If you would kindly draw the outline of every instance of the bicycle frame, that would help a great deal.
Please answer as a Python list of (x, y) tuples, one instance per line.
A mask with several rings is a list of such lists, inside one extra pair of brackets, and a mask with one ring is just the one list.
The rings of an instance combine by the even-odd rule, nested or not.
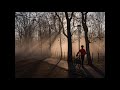
[(73, 64), (75, 68), (76, 71), (80, 71), (81, 64), (81, 60), (80, 55), (78, 57), (74, 59)]

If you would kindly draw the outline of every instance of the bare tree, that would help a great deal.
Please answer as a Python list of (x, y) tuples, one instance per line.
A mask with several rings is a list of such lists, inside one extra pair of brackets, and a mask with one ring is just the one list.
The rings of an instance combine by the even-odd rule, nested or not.
[(60, 39), (60, 44), (61, 54), (61, 58), (60, 56), (61, 60), (63, 55), (62, 54), (62, 44), (61, 35), (61, 31), (63, 28), (63, 34), (66, 35), (64, 31), (64, 26), (63, 21), (64, 17), (63, 14), (61, 18), (57, 13), (56, 11), (55, 14), (58, 18), (59, 22), (59, 27)]
[(101, 40), (104, 36), (104, 31), (106, 31), (102, 29), (104, 29), (104, 23), (105, 19), (104, 21), (105, 17), (105, 13), (103, 12), (92, 12), (92, 14), (88, 15), (89, 28), (91, 29), (91, 32), (89, 32), (89, 36), (91, 36), (89, 38), (94, 40), (92, 40), (94, 43), (95, 39), (95, 38), (99, 38)]
[(81, 12), (82, 16), (82, 24), (85, 34), (86, 47), (87, 55), (88, 64), (91, 65), (92, 65), (91, 57), (90, 53), (89, 44), (90, 42), (88, 38), (88, 28), (86, 24), (87, 17), (87, 13), (89, 12)]
[(71, 28), (71, 27), (70, 23), (73, 15), (73, 11), (71, 14), (70, 19), (68, 13), (69, 12), (65, 12), (65, 15), (67, 23), (67, 35), (65, 32), (63, 22), (57, 13), (56, 14), (59, 19), (59, 21), (60, 21), (63, 28), (63, 34), (67, 37), (68, 41), (68, 59), (67, 57), (68, 64), (68, 68), (69, 72), (73, 71), (74, 69), (72, 59), (72, 41), (71, 36), (72, 36), (70, 28)]

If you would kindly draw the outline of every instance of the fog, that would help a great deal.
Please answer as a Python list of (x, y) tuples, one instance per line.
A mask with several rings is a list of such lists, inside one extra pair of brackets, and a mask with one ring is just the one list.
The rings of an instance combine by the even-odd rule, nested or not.
[[(40, 44), (40, 42), (36, 41), (31, 41), (33, 42), (29, 43), (29, 45), (24, 44), (20, 47), (16, 47), (15, 50), (15, 56), (17, 57), (17, 61), (23, 59), (23, 58), (26, 59), (32, 58), (41, 59), (49, 56), (49, 51), (48, 53), (49, 48), (48, 41), (47, 41), (43, 43), (41, 44), (43, 44), (41, 49)], [(44, 40), (45, 39), (41, 40), (44, 41)]]
[[(15, 39), (20, 39), (21, 38), (22, 40), (26, 39), (25, 36), (30, 35), (29, 36), (29, 38), (33, 36), (33, 37), (31, 42), (27, 43), (23, 41), (21, 47), (19, 43), (16, 43), (15, 48), (15, 56), (18, 58), (15, 60), (23, 60), (29, 58), (34, 58), (41, 59), (47, 57), (56, 57), (54, 58), (60, 57), (61, 52), (60, 45), (60, 35), (54, 35), (54, 31), (56, 34), (59, 30), (59, 21), (57, 18), (54, 18), (54, 14), (53, 12), (16, 12), (15, 15)], [(95, 35), (97, 35), (99, 30), (102, 32), (106, 31), (105, 30), (105, 12), (89, 12), (87, 18), (88, 33), (90, 36), (91, 32), (94, 32)], [(93, 42), (89, 44), (90, 46), (90, 52), (95, 58), (99, 52), (101, 56), (105, 56), (105, 39), (99, 40), (100, 39), (96, 39), (96, 42)], [(71, 33), (78, 29), (77, 28), (76, 26), (81, 23), (81, 14), (78, 12), (74, 12), (75, 16), (71, 21)], [(63, 57), (67, 57), (68, 47), (67, 39), (62, 33), (62, 39), (61, 37), (62, 43), (62, 51)], [(78, 51), (78, 39), (75, 39), (73, 34), (72, 39), (72, 49), (73, 57), (75, 56)], [(65, 16), (63, 12), (57, 12), (61, 19), (62, 17), (64, 26), (63, 24), (65, 31), (66, 34), (67, 30), (67, 25)], [(43, 35), (44, 37), (42, 38), (42, 42), (37, 40), (39, 37), (43, 37), (42, 36), (39, 36), (38, 32), (41, 30), (41, 34), (48, 33), (44, 35), (47, 35), (51, 34), (51, 40), (52, 40), (50, 49), (50, 38)], [(80, 45), (84, 45), (85, 50), (86, 48), (84, 35), (80, 40)], [(68, 15), (70, 16), (71, 14), (69, 11)], [(80, 31), (84, 31), (82, 27)], [(28, 30), (31, 34), (29, 35)], [(84, 32), (80, 33), (83, 34), (84, 34)], [(77, 21), (76, 19), (75, 17), (77, 17)], [(51, 28), (50, 30), (49, 32), (49, 28)], [(57, 20), (55, 21), (54, 19), (55, 19)], [(14, 41), (18, 42), (16, 40)], [(26, 27), (28, 28), (23, 28)], [(23, 23), (24, 21), (24, 25)], [(56, 27), (56, 31), (55, 29)], [(55, 23), (57, 24), (54, 24)], [(74, 24), (76, 25), (73, 25)], [(46, 38), (48, 39), (45, 39)]]
[[(93, 52), (94, 57), (97, 56), (98, 52), (102, 55), (104, 56), (105, 54), (105, 39), (100, 40), (98, 39), (97, 38), (96, 42), (94, 42), (90, 43), (90, 53), (92, 54)], [(55, 55), (56, 52), (60, 54), (60, 46), (59, 37), (58, 40), (57, 38), (53, 44), (52, 48), (51, 52), (52, 50), (52, 55)], [(66, 56), (67, 54), (68, 47), (67, 38), (63, 35), (62, 34), (62, 38), (64, 38), (64, 41), (62, 43), (62, 50), (64, 56), (64, 52)], [(74, 57), (74, 53), (75, 54), (78, 52), (79, 48), (78, 44), (78, 40), (75, 40), (72, 44), (72, 52)], [(83, 45), (84, 45), (84, 49), (86, 49), (85, 40), (85, 38), (83, 37), (81, 37), (80, 42), (80, 46)]]
[[(32, 41), (29, 45), (29, 46), (24, 44), (22, 47), (17, 47), (16, 45), (15, 52), (15, 56), (20, 57), (20, 58), (16, 60), (22, 60), (24, 58), (35, 58), (42, 59), (46, 57), (56, 57), (57, 59), (58, 55), (60, 57), (61, 50), (60, 49), (60, 39), (58, 35), (57, 37), (53, 43), (52, 42), (51, 51), (50, 53), (49, 38), (48, 40), (44, 40), (43, 38), (42, 43), (43, 41), (42, 46), (42, 47), (41, 49), (40, 42), (36, 41)], [(105, 56), (105, 39), (99, 40), (100, 39), (96, 39), (96, 42), (94, 42), (90, 43), (90, 50), (91, 56), (93, 52), (93, 57), (96, 57), (98, 53), (99, 52), (101, 56)], [(62, 51), (63, 57), (67, 57), (67, 53), (68, 47), (67, 39), (62, 33)], [(79, 47), (78, 49), (78, 40), (73, 40), (74, 42), (72, 44), (72, 51), (74, 57), (78, 51)], [(81, 37), (80, 42), (80, 46), (83, 45), (84, 45), (84, 49), (86, 49), (85, 40), (85, 38), (83, 37)]]

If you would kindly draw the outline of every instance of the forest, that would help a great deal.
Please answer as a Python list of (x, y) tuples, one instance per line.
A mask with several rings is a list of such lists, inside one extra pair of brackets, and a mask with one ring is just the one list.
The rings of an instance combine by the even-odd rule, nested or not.
[[(102, 79), (105, 75), (105, 12), (15, 12), (15, 70), (16, 78), (47, 78), (59, 78), (78, 77), (76, 78), (89, 77), (97, 78), (102, 77)], [(85, 66), (79, 70), (79, 74), (77, 71), (77, 75), (70, 74), (75, 71), (75, 69), (73, 61), (77, 58), (76, 53), (81, 49), (81, 45), (83, 45), (86, 52), (84, 63)]]

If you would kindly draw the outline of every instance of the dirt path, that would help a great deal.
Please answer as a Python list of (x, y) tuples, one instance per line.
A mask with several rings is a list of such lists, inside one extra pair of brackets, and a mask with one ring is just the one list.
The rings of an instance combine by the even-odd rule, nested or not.
[(46, 61), (50, 60), (51, 61), (50, 59), (40, 60), (29, 59), (29, 60), (20, 61), (19, 63), (17, 62), (15, 66), (16, 68), (15, 67), (16, 76), (15, 74), (16, 78), (51, 78), (49, 77), (53, 78), (57, 77), (62, 78), (66, 78), (68, 73), (67, 74), (67, 70), (63, 68), (57, 67), (55, 69), (52, 73), (51, 70), (55, 65), (57, 61), (54, 60), (54, 63), (51, 63), (51, 64)]
[[(56, 67), (55, 65), (59, 60), (60, 59), (46, 58), (48, 59), (39, 60), (33, 59), (23, 60), (19, 62), (17, 62), (15, 66), (16, 68), (15, 67), (16, 78), (69, 78), (68, 74), (68, 70), (67, 61), (61, 60), (57, 65)], [(90, 78), (103, 78), (102, 76), (97, 73), (94, 69), (89, 66), (85, 65), (85, 67), (80, 69), (82, 70), (81, 71), (79, 75), (75, 76), (75, 78), (87, 78), (85, 77)]]

